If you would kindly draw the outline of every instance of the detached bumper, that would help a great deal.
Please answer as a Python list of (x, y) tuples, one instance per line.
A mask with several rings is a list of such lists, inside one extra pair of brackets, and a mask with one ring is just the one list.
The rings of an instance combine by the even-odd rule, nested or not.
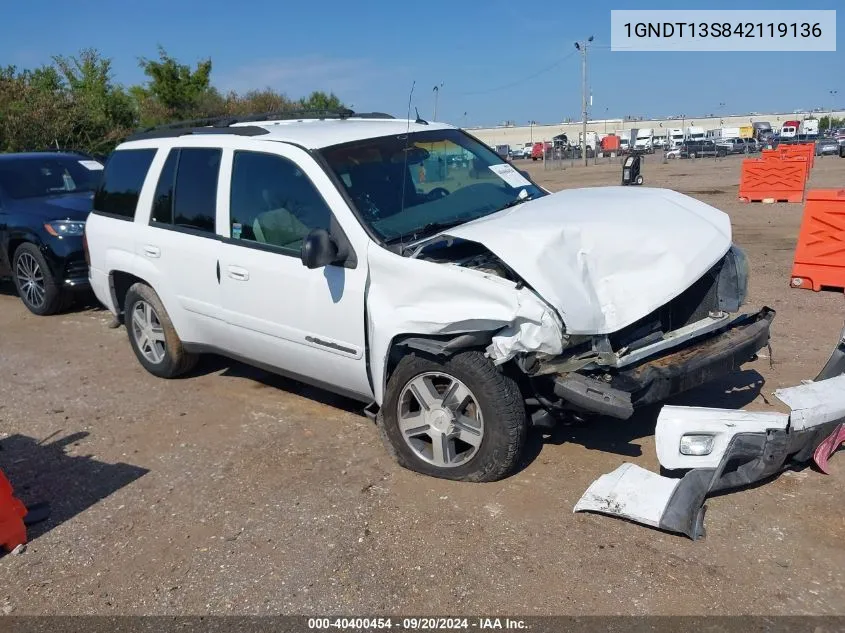
[[(618, 516), (697, 539), (704, 535), (705, 498), (711, 493), (745, 486), (776, 474), (794, 464), (803, 464), (814, 458), (823, 471), (831, 454), (845, 438), (845, 375), (777, 391), (775, 395), (791, 408), (790, 415), (687, 407), (664, 407), (659, 416), (655, 433), (659, 462), (666, 468), (692, 468), (680, 479), (662, 476), (631, 464), (626, 464), (595, 480), (575, 506), (574, 511), (591, 511)], [(711, 452), (699, 455), (681, 454), (684, 437), (711, 438)]]
[(632, 415), (635, 407), (661, 402), (677, 394), (709, 382), (738, 369), (747, 362), (753, 359), (757, 352), (768, 344), (770, 327), (775, 315), (775, 310), (765, 307), (758, 312), (734, 320), (726, 329), (663, 355), (615, 372), (611, 381), (607, 384), (583, 375), (571, 374), (560, 375), (555, 378), (554, 393), (570, 403), (588, 411), (625, 420)]

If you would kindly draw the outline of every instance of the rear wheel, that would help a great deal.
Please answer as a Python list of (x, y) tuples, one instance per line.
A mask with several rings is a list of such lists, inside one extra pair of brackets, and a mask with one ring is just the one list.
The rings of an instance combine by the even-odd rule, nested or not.
[(518, 463), (524, 446), (527, 429), (526, 415), (521, 394), (515, 382), (503, 374), (480, 352), (472, 351), (455, 355), (444, 362), (426, 357), (414, 355), (407, 356), (400, 361), (388, 383), (383, 404), (377, 420), (385, 445), (401, 466), (428, 475), (447, 479), (478, 482), (497, 480), (511, 473)]
[(190, 370), (196, 364), (197, 356), (184, 350), (183, 346), (164, 307), (156, 293), (147, 284), (136, 283), (127, 291), (125, 303), (125, 321), (130, 343), (140, 363), (149, 373), (164, 378), (176, 377)]
[(31, 243), (23, 243), (15, 252), (13, 259), (13, 279), (20, 297), (25, 306), (34, 314), (43, 316), (57, 313), (64, 307), (66, 298), (62, 290), (60, 281), (55, 279), (45, 259), (37, 246)]

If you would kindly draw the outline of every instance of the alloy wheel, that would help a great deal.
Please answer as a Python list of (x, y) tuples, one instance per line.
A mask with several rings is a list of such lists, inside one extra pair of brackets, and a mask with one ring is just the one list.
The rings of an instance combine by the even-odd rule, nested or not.
[(467, 462), (477, 453), (484, 436), (484, 426), (482, 413), (476, 397), (464, 383), (449, 374), (438, 372), (427, 372), (414, 377), (403, 388), (399, 397), (397, 417), (400, 432), (405, 442), (419, 458), (438, 467), (446, 468), (455, 467)]

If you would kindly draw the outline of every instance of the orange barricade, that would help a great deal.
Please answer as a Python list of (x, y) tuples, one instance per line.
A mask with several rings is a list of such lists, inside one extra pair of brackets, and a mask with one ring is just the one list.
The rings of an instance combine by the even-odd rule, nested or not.
[(757, 201), (771, 201), (802, 202), (808, 173), (807, 159), (803, 157), (797, 158), (781, 158), (767, 157), (762, 159), (747, 159), (742, 161), (741, 179), (739, 189), (739, 198), (744, 202)]
[(815, 148), (815, 144), (801, 143), (803, 144), (795, 144), (778, 146), (777, 150), (780, 150), (784, 156), (790, 157), (803, 156), (807, 158), (809, 167), (810, 168), (814, 167)]
[(839, 190), (812, 190), (808, 193), (794, 259), (791, 285), (796, 288), (805, 288), (817, 291), (825, 289), (845, 290), (845, 189)]
[(0, 548), (4, 548), (10, 551), (19, 545), (26, 543), (26, 529), (23, 520), (27, 513), (27, 509), (20, 500), (14, 497), (12, 486), (0, 470)]

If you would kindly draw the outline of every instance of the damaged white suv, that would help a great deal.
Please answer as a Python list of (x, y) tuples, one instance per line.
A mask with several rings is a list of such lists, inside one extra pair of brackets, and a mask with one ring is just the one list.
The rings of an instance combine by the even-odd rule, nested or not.
[(557, 417), (599, 414), (626, 420), (637, 406), (657, 402), (738, 368), (768, 342), (772, 310), (738, 314), (746, 294), (747, 260), (733, 244), (728, 216), (702, 202), (669, 190), (613, 187), (547, 193), (473, 137), (449, 125), (346, 112), (320, 118), (287, 120), (265, 116), (156, 129), (134, 136), (111, 155), (86, 228), (91, 284), (99, 300), (124, 321), (138, 361), (155, 376), (172, 377), (190, 370), (198, 352), (212, 351), (309, 382), (369, 403), (386, 443), (401, 465), (436, 477), (486, 482), (507, 475), (519, 462), (529, 424), (546, 425)]

